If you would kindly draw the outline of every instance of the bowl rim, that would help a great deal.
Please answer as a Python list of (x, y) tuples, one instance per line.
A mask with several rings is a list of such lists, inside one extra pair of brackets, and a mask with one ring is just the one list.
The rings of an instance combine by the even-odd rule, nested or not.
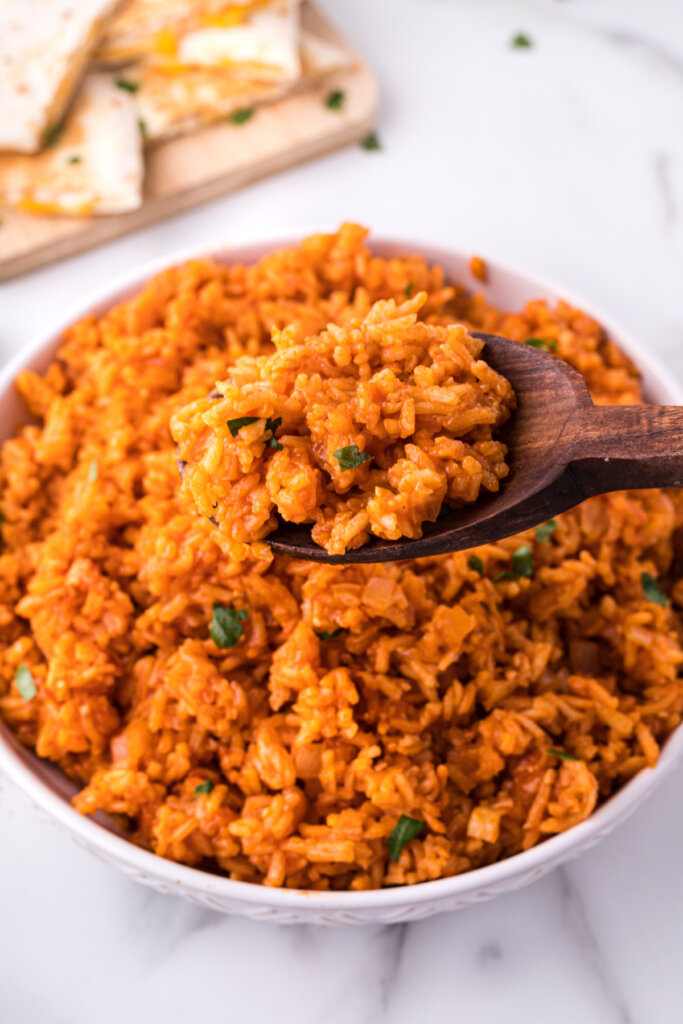
[[(525, 851), (469, 872), (415, 884), (361, 891), (325, 891), (277, 888), (236, 880), (163, 858), (108, 830), (91, 818), (81, 815), (34, 772), (24, 758), (36, 758), (35, 752), (19, 747), (4, 723), (0, 723), (0, 771), (13, 781), (36, 806), (87, 847), (101, 852), (131, 871), (185, 891), (200, 891), (241, 904), (257, 904), (290, 911), (309, 909), (342, 911), (401, 908), (406, 904), (416, 906), (487, 889), (556, 864), (595, 842), (638, 807), (683, 755), (683, 725), (678, 726), (663, 745), (656, 767), (641, 770), (585, 821)], [(186, 248), (146, 261), (118, 276), (87, 299), (76, 302), (47, 329), (39, 331), (7, 361), (0, 371), (0, 400), (12, 388), (16, 375), (53, 347), (65, 329), (79, 318), (111, 307), (161, 270), (198, 258), (233, 260), (250, 259), (256, 250), (269, 251), (298, 243), (310, 233), (333, 233), (335, 229), (303, 226), (274, 239), (267, 233), (251, 233)], [(573, 291), (521, 264), (501, 260), (491, 253), (482, 256), (493, 272), (525, 280), (543, 298), (555, 301), (560, 297), (598, 320), (658, 389), (683, 405), (683, 385), (671, 377), (662, 363), (608, 315)], [(424, 255), (431, 262), (446, 260), (469, 260), (472, 251), (380, 232), (369, 237), (369, 249)]]

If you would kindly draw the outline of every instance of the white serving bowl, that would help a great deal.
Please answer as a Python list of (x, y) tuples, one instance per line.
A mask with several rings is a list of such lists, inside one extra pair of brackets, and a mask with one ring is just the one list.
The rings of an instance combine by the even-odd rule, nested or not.
[[(16, 783), (42, 815), (70, 834), (78, 843), (138, 881), (161, 892), (182, 895), (190, 901), (215, 910), (280, 923), (361, 924), (417, 920), (433, 914), (470, 905), (519, 888), (543, 876), (559, 864), (588, 850), (634, 812), (676, 764), (683, 752), (683, 725), (665, 743), (657, 768), (644, 770), (581, 824), (507, 860), (460, 875), (417, 885), (366, 892), (320, 892), (270, 888), (232, 880), (166, 860), (133, 845), (101, 814), (96, 820), (80, 816), (68, 802), (76, 788), (53, 766), (18, 745), (6, 727), (0, 723), (0, 770)], [(418, 252), (441, 264), (450, 278), (481, 290), (496, 305), (515, 310), (532, 298), (564, 298), (595, 316), (607, 329), (614, 341), (633, 358), (643, 375), (646, 398), (664, 404), (683, 404), (683, 388), (670, 378), (647, 351), (591, 305), (531, 273), (506, 267), (488, 258), (489, 279), (485, 286), (473, 280), (468, 269), (469, 253), (439, 250), (429, 245), (397, 239), (377, 239), (370, 246), (379, 255), (398, 255)], [(164, 267), (203, 253), (181, 253), (160, 263), (145, 266), (69, 312), (51, 329), (20, 351), (0, 373), (0, 439), (8, 438), (26, 415), (12, 385), (17, 373), (26, 368), (43, 371), (55, 355), (61, 332), (76, 319), (90, 312), (101, 312), (137, 290), (146, 279)], [(274, 249), (297, 241), (301, 236), (220, 248), (208, 254), (219, 260), (249, 262)]]

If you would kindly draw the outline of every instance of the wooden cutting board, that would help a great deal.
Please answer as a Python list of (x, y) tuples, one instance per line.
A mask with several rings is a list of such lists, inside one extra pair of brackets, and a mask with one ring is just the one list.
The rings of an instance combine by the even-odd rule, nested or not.
[[(139, 209), (125, 214), (93, 218), (40, 217), (14, 211), (3, 211), (0, 227), (0, 281), (17, 276), (225, 194), (265, 176), (362, 138), (374, 126), (377, 104), (377, 87), (373, 74), (318, 10), (306, 3), (304, 22), (318, 34), (343, 47), (352, 59), (349, 70), (332, 73), (321, 84), (257, 110), (252, 120), (242, 125), (221, 123), (160, 144), (146, 152), (145, 200)], [(341, 111), (329, 111), (323, 102), (330, 89), (342, 89), (346, 97)]]

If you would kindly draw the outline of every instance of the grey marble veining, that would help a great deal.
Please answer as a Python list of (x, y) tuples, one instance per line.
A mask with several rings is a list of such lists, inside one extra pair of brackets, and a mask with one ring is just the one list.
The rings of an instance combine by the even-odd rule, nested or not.
[(625, 1002), (619, 983), (605, 959), (601, 945), (594, 932), (590, 912), (579, 889), (573, 882), (568, 868), (563, 866), (557, 870), (562, 909), (562, 919), (584, 961), (586, 967), (594, 977), (605, 1000), (607, 1010), (617, 1024), (633, 1024), (633, 1018)]
[[(299, 226), (330, 225), (348, 218), (438, 244), (453, 244), (535, 268), (585, 295), (658, 353), (673, 373), (683, 375), (683, 229), (683, 4), (667, 0), (322, 0), (377, 70), (382, 88), (381, 153), (369, 154), (352, 147), (174, 219), (0, 288), (0, 360), (48, 325), (50, 315), (133, 265), (183, 247), (251, 232), (284, 234)], [(9, 784), (0, 782), (0, 1022), (6, 1024), (106, 1024), (238, 1020), (253, 1024), (415, 1024), (424, 1020), (548, 1024), (681, 1024), (680, 952), (683, 947), (683, 768), (638, 813), (598, 848), (527, 889), (455, 914), (406, 925), (347, 930), (272, 926), (222, 917), (138, 886), (94, 859), (42, 821)], [(531, 51), (513, 51), (508, 42), (520, 30), (534, 39)]]

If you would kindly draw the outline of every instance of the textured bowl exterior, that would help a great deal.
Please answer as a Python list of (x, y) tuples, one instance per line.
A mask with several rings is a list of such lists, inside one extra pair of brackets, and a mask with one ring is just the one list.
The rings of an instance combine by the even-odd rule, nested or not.
[[(0, 727), (0, 770), (20, 787), (42, 817), (61, 828), (79, 844), (104, 861), (159, 892), (180, 895), (193, 903), (214, 910), (282, 924), (375, 924), (419, 920), (441, 912), (467, 907), (525, 886), (596, 845), (644, 802), (683, 755), (683, 725), (666, 742), (656, 768), (643, 770), (585, 822), (521, 854), (465, 874), (417, 885), (364, 892), (321, 893), (309, 891), (274, 889), (236, 881), (165, 860), (130, 843), (103, 814), (93, 819), (81, 817), (69, 804), (75, 787), (54, 767), (18, 745), (3, 723)], [(531, 273), (506, 267), (488, 258), (489, 279), (485, 286), (473, 281), (469, 272), (469, 253), (447, 251), (417, 242), (398, 239), (379, 239), (372, 243), (373, 251), (381, 255), (420, 253), (444, 266), (448, 276), (472, 285), (495, 304), (513, 309), (534, 298), (564, 298), (593, 314), (640, 367), (647, 399), (664, 404), (683, 404), (683, 390), (649, 354), (591, 305)], [(198, 255), (207, 255), (207, 251), (183, 253), (144, 267), (72, 311), (15, 356), (0, 374), (0, 440), (9, 437), (25, 413), (12, 384), (21, 369), (44, 370), (54, 356), (62, 329), (89, 312), (101, 312), (135, 291), (146, 279), (164, 267)], [(247, 262), (303, 236), (304, 232), (294, 237), (216, 248), (208, 254), (224, 262)]]

